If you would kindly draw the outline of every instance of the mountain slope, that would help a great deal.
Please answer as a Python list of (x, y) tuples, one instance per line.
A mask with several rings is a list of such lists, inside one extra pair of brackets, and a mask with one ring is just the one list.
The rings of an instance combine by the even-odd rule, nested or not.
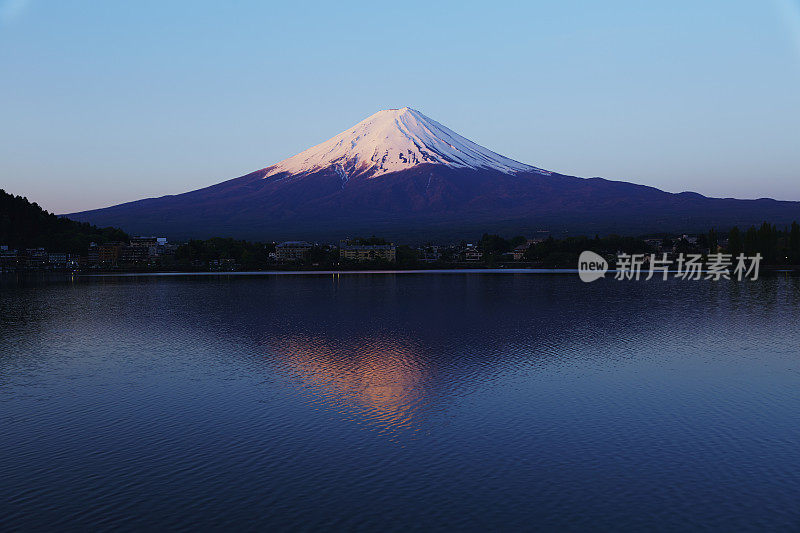
[(413, 109), (383, 110), (327, 141), (267, 168), (200, 190), (69, 215), (75, 219), (120, 226), (137, 233), (159, 233), (174, 238), (224, 236), (257, 239), (335, 239), (358, 233), (373, 233), (395, 238), (461, 238), (485, 231), (528, 233), (540, 230), (563, 233), (686, 231), (754, 224), (766, 219), (782, 225), (800, 217), (800, 203), (769, 200), (713, 199), (693, 193), (672, 194), (650, 187), (595, 178), (587, 179), (566, 176), (514, 161), (481, 147)]

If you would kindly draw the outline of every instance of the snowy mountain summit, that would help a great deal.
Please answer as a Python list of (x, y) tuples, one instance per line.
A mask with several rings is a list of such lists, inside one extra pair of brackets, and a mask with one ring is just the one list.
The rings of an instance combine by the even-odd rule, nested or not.
[(293, 175), (309, 173), (331, 168), (340, 175), (344, 183), (352, 176), (374, 177), (389, 173), (401, 171), (424, 164), (445, 165), (452, 168), (491, 169), (507, 174), (522, 172), (536, 172), (549, 175), (550, 173), (505, 157), (489, 150), (458, 134), (414, 109), (406, 107), (379, 111), (347, 130), (324, 142), (265, 169), (264, 178), (286, 173)]

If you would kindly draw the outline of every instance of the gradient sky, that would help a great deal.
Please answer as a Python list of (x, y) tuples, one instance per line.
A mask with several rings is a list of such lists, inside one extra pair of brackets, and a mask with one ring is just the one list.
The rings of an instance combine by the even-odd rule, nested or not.
[(51, 211), (63, 213), (200, 188), (271, 164), (329, 138), (380, 109), (410, 106), (492, 150), (526, 163), (583, 177), (600, 176), (651, 185), (673, 192), (691, 190), (714, 196), (800, 200), (800, 4), (798, 0), (544, 1), (522, 2), (326, 2), (170, 1), (103, 2), (70, 0), (0, 0), (0, 188), (29, 197)]

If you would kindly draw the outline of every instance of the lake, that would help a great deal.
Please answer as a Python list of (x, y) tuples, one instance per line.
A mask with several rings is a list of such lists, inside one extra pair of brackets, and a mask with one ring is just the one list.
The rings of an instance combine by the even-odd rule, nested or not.
[(791, 530), (800, 526), (800, 279), (781, 275), (748, 282), (602, 280), (586, 285), (575, 275), (481, 272), (270, 275), (142, 276), (3, 278), (0, 292), (0, 529), (115, 530), (168, 529), (267, 530), (271, 529), (442, 530), (462, 529), (551, 530)]

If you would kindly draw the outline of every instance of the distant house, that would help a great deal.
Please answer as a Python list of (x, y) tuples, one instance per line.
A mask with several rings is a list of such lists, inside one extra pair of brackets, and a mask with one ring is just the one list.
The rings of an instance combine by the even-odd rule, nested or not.
[[(167, 239), (163, 237), (153, 237), (137, 236), (130, 239), (130, 246), (136, 250), (128, 252), (128, 256), (136, 262), (148, 261), (164, 254), (168, 251), (167, 244)], [(142, 252), (143, 248), (147, 252), (146, 255)]]
[(389, 262), (396, 262), (396, 248), (394, 244), (354, 244), (349, 241), (342, 241), (340, 244), (340, 259), (347, 261), (352, 261), (359, 262), (381, 260)]
[(119, 263), (120, 253), (124, 244), (120, 242), (108, 242), (97, 247), (97, 261), (100, 265), (107, 266), (117, 266)]
[(12, 271), (16, 269), (18, 256), (16, 250), (12, 250), (7, 246), (0, 246), (0, 271)]
[(91, 242), (88, 248), (86, 258), (86, 263), (91, 266), (97, 266), (99, 262), (99, 248), (96, 242)]
[(481, 260), (483, 254), (479, 251), (474, 249), (472, 250), (466, 250), (464, 254), (465, 261), (472, 262), (476, 262)]
[(130, 241), (130, 246), (140, 246), (147, 247), (154, 246), (158, 245), (158, 237), (150, 237), (138, 236), (136, 237), (132, 237)]
[(146, 265), (150, 257), (150, 247), (143, 245), (130, 245), (128, 246), (122, 246), (119, 251), (118, 262), (122, 264), (131, 266), (136, 265)]
[(122, 242), (111, 242), (99, 244), (92, 242), (88, 248), (86, 256), (86, 264), (92, 267), (109, 268), (115, 268), (124, 263), (129, 264), (135, 262), (135, 258), (146, 258), (148, 249), (145, 247), (134, 247)]
[(31, 269), (43, 269), (48, 263), (48, 254), (44, 247), (38, 248), (30, 248), (25, 250), (26, 266)]
[(435, 245), (433, 246), (425, 246), (418, 249), (419, 253), (419, 260), (425, 262), (432, 262), (439, 261), (442, 255), (440, 247)]
[(238, 270), (239, 266), (234, 259), (230, 258), (226, 258), (222, 259), (218, 259), (210, 260), (208, 264), (209, 271), (230, 272)]
[(308, 252), (313, 248), (313, 244), (303, 241), (289, 241), (278, 244), (276, 247), (275, 257), (278, 262), (287, 262), (302, 261)]
[(516, 246), (512, 252), (514, 262), (515, 261), (521, 261), (524, 257), (525, 252), (526, 252), (530, 245), (527, 243)]
[(51, 266), (55, 269), (66, 269), (67, 265), (71, 258), (70, 254), (64, 253), (48, 253), (48, 260)]
[(462, 255), (465, 261), (470, 262), (476, 262), (481, 260), (483, 255), (473, 244), (467, 244), (466, 248), (462, 251)]

